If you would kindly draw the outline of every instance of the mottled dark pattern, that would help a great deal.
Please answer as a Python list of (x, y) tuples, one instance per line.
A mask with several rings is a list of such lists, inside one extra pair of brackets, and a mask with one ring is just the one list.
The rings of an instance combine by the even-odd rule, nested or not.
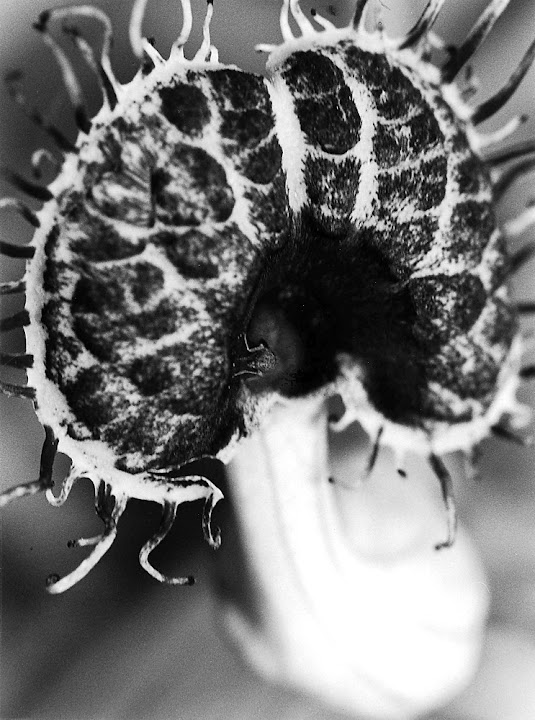
[(260, 77), (230, 69), (207, 72), (207, 76), (211, 83), (212, 90), (221, 118), (220, 133), (224, 150), (233, 160), (240, 171), (253, 183), (264, 184), (271, 182), (279, 170), (281, 161), (281, 150), (274, 131), (274, 117), (265, 80)]
[(268, 248), (284, 243), (290, 215), (284, 174), (279, 171), (275, 179), (267, 189), (252, 188), (245, 193), (245, 197), (251, 202), (250, 216), (256, 230), (258, 239), (266, 243)]
[(218, 277), (219, 269), (213, 257), (218, 245), (218, 238), (211, 237), (197, 230), (192, 229), (181, 234), (165, 231), (153, 237), (153, 241), (161, 245), (167, 257), (178, 270), (182, 276), (192, 279), (206, 279)]
[(281, 69), (281, 74), (292, 93), (296, 113), (303, 132), (309, 143), (331, 154), (343, 154), (352, 148), (359, 141), (361, 122), (360, 116), (352, 98), (351, 92), (345, 83), (341, 70), (319, 51), (301, 51), (293, 54), (288, 58)]
[(457, 335), (465, 335), (477, 320), (487, 300), (486, 293), (479, 278), (466, 272), (461, 275), (436, 275), (411, 279), (408, 284), (418, 320), (418, 331), (424, 341), (427, 337), (431, 340), (437, 339), (444, 342)]
[(376, 156), (379, 166), (387, 168), (395, 166), (400, 162), (413, 161), (418, 161), (424, 152), (440, 146), (443, 138), (437, 122), (433, 115), (426, 113), (412, 118), (403, 124), (404, 132), (400, 132), (400, 127), (379, 124), (377, 128), (375, 143)]
[(378, 217), (382, 218), (385, 215), (394, 214), (405, 207), (408, 202), (415, 211), (425, 211), (439, 206), (445, 197), (447, 164), (446, 158), (442, 156), (434, 159), (420, 162), (417, 167), (379, 173), (378, 178), (378, 202), (377, 209)]
[(323, 158), (308, 156), (304, 168), (304, 177), (309, 203), (309, 209), (315, 220), (325, 232), (337, 234), (343, 233), (349, 230), (351, 214), (359, 187), (360, 167), (358, 160), (352, 158), (348, 158), (341, 162), (336, 163)]
[(182, 133), (194, 137), (199, 136), (210, 120), (210, 111), (207, 100), (201, 89), (193, 85), (177, 81), (175, 84), (161, 87), (158, 92), (161, 102), (161, 110), (166, 119)]
[(421, 261), (423, 256), (432, 248), (438, 227), (438, 222), (436, 218), (425, 216), (408, 222), (400, 223), (391, 222), (386, 230), (379, 231), (373, 227), (367, 226), (358, 231), (363, 241), (368, 242), (377, 249), (389, 264), (391, 272), (400, 279), (406, 280), (411, 276), (417, 264)]
[(490, 355), (473, 343), (470, 348), (471, 362), (468, 368), (466, 361), (466, 356), (456, 348), (455, 342), (442, 347), (440, 352), (431, 358), (428, 365), (428, 381), (438, 383), (463, 399), (475, 399), (486, 403), (492, 400), (495, 389), (500, 367)]
[(257, 184), (264, 185), (268, 184), (274, 181), (277, 176), (281, 177), (283, 173), (281, 168), (282, 154), (282, 150), (276, 137), (272, 137), (271, 139), (249, 152), (247, 157), (242, 167), (243, 175), (248, 179)]
[(450, 255), (454, 254), (471, 266), (479, 263), (489, 239), (496, 227), (496, 220), (493, 208), (490, 202), (473, 200), (460, 200), (455, 206), (451, 218), (450, 231), (448, 235)]
[(228, 219), (234, 206), (234, 198), (232, 190), (228, 184), (225, 171), (222, 166), (203, 149), (188, 146), (184, 144), (177, 144), (169, 156), (169, 166), (153, 170), (151, 178), (151, 192), (155, 207), (155, 215), (158, 220), (168, 225), (190, 226), (209, 221), (222, 222)]
[[(503, 239), (496, 235), (492, 201), (473, 198), (488, 191), (490, 182), (483, 164), (471, 153), (464, 129), (437, 89), (413, 82), (413, 70), (402, 70), (385, 56), (365, 52), (344, 41), (338, 47), (296, 52), (278, 69), (292, 95), (306, 153), (298, 161), (305, 188), (288, 188), (267, 79), (228, 68), (207, 71), (183, 70), (168, 86), (155, 85), (156, 104), (139, 98), (130, 116), (128, 108), (107, 127), (95, 125), (91, 138), (103, 156), (81, 154), (83, 190), (66, 191), (59, 201), (59, 218), (46, 243), (47, 262), (44, 274), (47, 376), (62, 390), (76, 419), (67, 428), (72, 437), (104, 440), (115, 451), (118, 467), (129, 472), (179, 466), (194, 457), (219, 452), (235, 432), (247, 432), (236, 398), (246, 382), (232, 373), (243, 353), (241, 334), (254, 327), (261, 307), (279, 321), (289, 361), (261, 384), (291, 396), (303, 395), (337, 377), (339, 352), (355, 360), (372, 405), (387, 418), (406, 425), (419, 426), (442, 419), (452, 423), (468, 419), (473, 410), (456, 410), (439, 391), (441, 386), (485, 410), (493, 398), (499, 366), (489, 349), (506, 356), (516, 325), (508, 303), (492, 295), (505, 278), (507, 264)], [(352, 219), (364, 172), (376, 171), (370, 191), (370, 216)], [(373, 148), (369, 157), (353, 152), (361, 137), (363, 112), (373, 113)], [(366, 86), (369, 105), (358, 107), (345, 77)], [(488, 262), (489, 289), (478, 277), (478, 262)], [(299, 212), (291, 212), (288, 195), (301, 197), (305, 196)], [(346, 64), (346, 75), (333, 61), (334, 54)], [(293, 151), (285, 137), (284, 158)]]
[(75, 236), (70, 242), (70, 249), (84, 261), (99, 262), (104, 262), (116, 260), (126, 260), (140, 254), (146, 245), (146, 239), (133, 240), (117, 232), (111, 223), (100, 215), (92, 214), (83, 208), (76, 222), (83, 226), (83, 234)]
[(458, 162), (454, 164), (453, 171), (453, 176), (460, 193), (479, 194), (489, 183), (488, 173), (485, 166), (480, 159), (471, 154), (467, 157), (461, 157)]

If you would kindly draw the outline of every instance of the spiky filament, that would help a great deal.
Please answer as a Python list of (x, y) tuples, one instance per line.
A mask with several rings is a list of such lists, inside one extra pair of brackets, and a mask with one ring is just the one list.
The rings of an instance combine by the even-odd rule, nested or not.
[(359, 30), (363, 24), (365, 10), (369, 0), (357, 0), (352, 20), (353, 27), (357, 30)]
[(47, 591), (53, 594), (58, 594), (67, 590), (76, 584), (88, 574), (111, 547), (117, 535), (117, 525), (126, 507), (128, 499), (126, 495), (112, 495), (111, 487), (106, 489), (113, 501), (113, 509), (105, 515), (105, 529), (90, 555), (82, 561), (78, 567), (72, 572), (54, 582), (47, 584)]
[(50, 11), (44, 11), (40, 16), (38, 22), (33, 26), (37, 31), (41, 33), (44, 43), (48, 46), (55, 58), (59, 67), (67, 94), (74, 110), (76, 124), (80, 131), (87, 134), (91, 128), (91, 122), (89, 118), (81, 87), (73, 68), (66, 54), (50, 34), (48, 29), (48, 25), (51, 15)]
[(0, 198), (0, 210), (9, 209), (15, 211), (35, 228), (40, 227), (40, 222), (35, 213), (24, 203), (20, 200), (15, 198)]
[(444, 504), (446, 509), (447, 525), (447, 536), (445, 540), (435, 545), (435, 550), (440, 550), (446, 548), (451, 547), (455, 541), (457, 529), (457, 517), (454, 498), (453, 483), (451, 476), (445, 464), (441, 458), (432, 452), (429, 457), (430, 464), (439, 480)]
[(417, 44), (422, 38), (429, 33), (435, 22), (446, 0), (429, 0), (422, 14), (416, 23), (409, 31), (405, 37), (397, 44), (397, 48), (401, 50)]
[(177, 511), (177, 504), (165, 502), (163, 507), (162, 516), (159, 529), (142, 548), (139, 555), (139, 560), (140, 564), (145, 571), (161, 583), (172, 585), (194, 585), (194, 579), (192, 576), (182, 577), (175, 577), (167, 576), (155, 569), (149, 561), (149, 556), (154, 549), (159, 545), (171, 530), (175, 520)]
[(100, 22), (104, 29), (103, 41), (100, 58), (98, 61), (93, 51), (78, 35), (80, 49), (92, 68), (94, 67), (101, 81), (105, 95), (111, 108), (115, 106), (120, 86), (113, 72), (110, 55), (113, 42), (113, 33), (112, 26), (109, 16), (98, 7), (89, 5), (82, 5), (62, 8), (55, 8), (49, 11), (49, 19), (70, 19), (74, 16), (90, 18)]
[(442, 82), (446, 84), (451, 83), (470, 58), (474, 55), (478, 48), (482, 45), (497, 21), (509, 4), (510, 0), (493, 0), (479, 17), (466, 39), (456, 51), (451, 56), (443, 67), (441, 71)]
[(505, 85), (493, 96), (473, 110), (471, 117), (471, 122), (475, 125), (483, 122), (499, 111), (507, 102), (512, 96), (520, 84), (530, 68), (535, 57), (535, 41), (533, 41), (518, 66)]

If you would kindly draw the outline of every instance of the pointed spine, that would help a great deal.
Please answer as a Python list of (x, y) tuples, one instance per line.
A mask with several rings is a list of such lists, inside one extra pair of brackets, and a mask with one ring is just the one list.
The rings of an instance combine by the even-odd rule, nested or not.
[(518, 158), (522, 158), (535, 153), (535, 140), (529, 139), (518, 143), (495, 153), (487, 156), (483, 158), (486, 163), (494, 167), (498, 166)]
[(0, 352), (0, 364), (5, 366), (20, 369), (29, 368), (33, 367), (34, 360), (33, 355), (24, 353), (8, 353)]
[(89, 573), (110, 548), (116, 538), (118, 523), (126, 507), (127, 501), (127, 497), (119, 494), (115, 496), (111, 496), (111, 491), (108, 487), (108, 499), (113, 499), (113, 509), (105, 517), (105, 528), (103, 532), (90, 555), (82, 561), (78, 567), (72, 572), (66, 576), (47, 585), (48, 592), (55, 594), (62, 593), (77, 583)]
[(481, 15), (472, 28), (466, 40), (449, 59), (445, 64), (441, 70), (442, 83), (451, 83), (462, 68), (483, 43), (499, 18), (508, 5), (511, 0), (493, 0)]
[(64, 52), (51, 35), (48, 30), (48, 26), (51, 15), (50, 11), (44, 11), (40, 15), (37, 23), (34, 24), (34, 28), (40, 33), (45, 43), (49, 48), (54, 56), (60, 69), (64, 85), (74, 110), (75, 120), (77, 126), (80, 131), (86, 134), (91, 130), (91, 122), (88, 115), (80, 84), (69, 60)]
[(371, 475), (375, 466), (379, 454), (380, 448), (380, 441), (385, 427), (381, 426), (378, 431), (375, 439), (373, 445), (368, 461), (366, 471), (367, 476)]
[(436, 545), (434, 549), (439, 550), (452, 546), (455, 541), (457, 526), (457, 519), (454, 498), (452, 478), (447, 468), (442, 460), (438, 455), (431, 453), (429, 457), (429, 462), (439, 481), (443, 500), (446, 509), (447, 521), (447, 536), (446, 540)]
[(25, 310), (23, 310), (9, 317), (0, 319), (0, 331), (5, 332), (24, 327), (30, 324), (30, 318), (28, 312)]
[(355, 30), (359, 30), (363, 22), (363, 18), (366, 7), (368, 3), (368, 0), (357, 0), (355, 10), (353, 16), (352, 23)]
[(0, 198), (0, 210), (9, 209), (13, 210), (29, 223), (35, 228), (40, 227), (40, 222), (36, 214), (20, 200), (15, 198)]
[[(71, 18), (76, 15), (93, 19), (101, 23), (104, 29), (104, 34), (101, 55), (98, 61), (93, 52), (89, 46), (80, 49), (85, 56), (91, 66), (92, 61), (89, 57), (89, 54), (94, 59), (95, 65), (102, 84), (105, 95), (112, 110), (117, 100), (117, 96), (120, 85), (116, 79), (112, 68), (110, 55), (113, 42), (113, 30), (110, 18), (106, 13), (99, 8), (89, 5), (76, 6), (51, 9), (49, 19), (53, 19)], [(82, 44), (87, 45), (84, 40)]]
[(35, 400), (35, 389), (31, 387), (27, 386), (21, 386), (6, 382), (0, 380), (0, 392), (9, 397), (14, 397), (22, 399), (26, 399)]
[(0, 253), (8, 257), (14, 258), (18, 258), (29, 259), (33, 257), (35, 253), (35, 248), (31, 246), (24, 246), (16, 245), (2, 241), (0, 241)]
[(526, 175), (535, 170), (535, 157), (524, 161), (514, 166), (503, 173), (494, 184), (494, 194), (499, 200), (507, 192), (514, 182), (515, 182), (523, 176)]
[(150, 575), (160, 582), (171, 585), (194, 585), (194, 579), (192, 576), (182, 577), (170, 577), (163, 574), (154, 568), (149, 560), (149, 556), (154, 549), (160, 544), (170, 531), (176, 518), (177, 504), (173, 503), (165, 502), (163, 508), (161, 521), (158, 530), (142, 548), (139, 555), (139, 561), (142, 568)]
[(43, 202), (53, 199), (53, 195), (49, 189), (40, 185), (30, 182), (17, 173), (16, 173), (8, 168), (1, 168), (0, 173), (6, 180), (29, 196)]
[(25, 280), (21, 279), (22, 280), (3, 282), (5, 283), (0, 283), (0, 296), (7, 295), (15, 294), (24, 293), (26, 289), (26, 285)]
[(499, 90), (496, 94), (474, 109), (471, 118), (472, 123), (476, 125), (481, 123), (489, 118), (500, 110), (512, 96), (530, 68), (535, 57), (535, 40), (529, 48), (517, 68), (511, 76), (505, 86)]
[(398, 43), (398, 49), (401, 50), (414, 45), (432, 28), (446, 0), (429, 0), (429, 1), (418, 21), (408, 32), (404, 38)]
[(513, 275), (517, 272), (528, 262), (532, 259), (535, 254), (535, 242), (527, 244), (511, 256), (509, 260), (508, 274)]

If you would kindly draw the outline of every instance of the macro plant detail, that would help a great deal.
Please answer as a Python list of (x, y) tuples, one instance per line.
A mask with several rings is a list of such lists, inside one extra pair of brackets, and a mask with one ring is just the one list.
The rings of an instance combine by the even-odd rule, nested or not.
[[(28, 385), (1, 384), (2, 391), (32, 401), (45, 432), (39, 479), (3, 493), (0, 503), (43, 490), (51, 504), (62, 505), (77, 478), (88, 477), (94, 482), (97, 512), (105, 524), (101, 536), (76, 541), (95, 548), (73, 573), (47, 585), (50, 592), (61, 593), (86, 575), (110, 547), (129, 497), (161, 503), (162, 526), (140, 551), (141, 565), (159, 581), (189, 585), (193, 578), (166, 578), (150, 564), (149, 554), (171, 529), (178, 504), (204, 498), (203, 528), (208, 544), (217, 549), (221, 538), (211, 525), (212, 510), (223, 494), (211, 481), (188, 468), (202, 457), (229, 461), (241, 439), (254, 434), (276, 405), (340, 395), (345, 415), (332, 423), (341, 429), (357, 419), (374, 440), (370, 471), (382, 445), (395, 449), (400, 474), (407, 451), (426, 456), (440, 483), (447, 511), (447, 535), (436, 548), (453, 544), (456, 524), (450, 477), (441, 455), (459, 449), (470, 455), (490, 432), (509, 437), (526, 422), (526, 409), (514, 398), (521, 379), (534, 373), (521, 365), (522, 343), (518, 330), (518, 311), (508, 297), (508, 280), (531, 255), (531, 246), (510, 257), (505, 241), (535, 220), (532, 207), (502, 230), (495, 220), (494, 203), (533, 162), (533, 142), (501, 150), (500, 145), (521, 123), (515, 119), (493, 138), (478, 134), (476, 127), (505, 104), (523, 79), (535, 55), (534, 42), (504, 88), (477, 107), (469, 107), (454, 82), (509, 3), (493, 0), (457, 50), (445, 47), (431, 29), (445, 0), (430, 0), (417, 24), (400, 40), (364, 28), (365, 0), (358, 0), (351, 26), (340, 29), (316, 13), (308, 20), (296, 1), (283, 0), (281, 12), (282, 44), (259, 48), (268, 54), (266, 78), (221, 63), (209, 37), (213, 5), (208, 3), (203, 43), (191, 61), (182, 52), (192, 27), (189, 0), (182, 0), (183, 29), (167, 60), (141, 34), (146, 1), (136, 0), (129, 33), (141, 70), (128, 85), (117, 83), (109, 59), (112, 36), (110, 22), (101, 10), (85, 5), (42, 13), (36, 26), (57, 60), (80, 130), (75, 145), (42, 121), (64, 155), (56, 180), (46, 188), (9, 171), (12, 184), (44, 204), (36, 214), (17, 199), (2, 199), (1, 208), (16, 210), (37, 229), (29, 247), (1, 243), (2, 254), (28, 260), (24, 279), (1, 286), (1, 294), (26, 293), (26, 310), (2, 320), (2, 332), (24, 326), (28, 350), (22, 355), (1, 354), (2, 365), (26, 369)], [(48, 30), (58, 20), (101, 81), (104, 101), (95, 118), (88, 117), (80, 87), (65, 54)], [(99, 58), (71, 22), (78, 15), (96, 19), (104, 28), (103, 51)], [(58, 449), (72, 459), (72, 467), (57, 496), (52, 491), (52, 466)], [(22, 103), (17, 74), (10, 76), (13, 97)], [(295, 38), (289, 15), (301, 33)], [(513, 159), (526, 159), (502, 170)]]

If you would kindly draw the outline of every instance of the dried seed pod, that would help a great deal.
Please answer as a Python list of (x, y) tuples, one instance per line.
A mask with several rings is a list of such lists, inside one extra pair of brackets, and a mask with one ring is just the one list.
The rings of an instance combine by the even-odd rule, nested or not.
[[(2, 383), (4, 391), (33, 399), (39, 420), (48, 429), (41, 475), (30, 487), (51, 491), (52, 445), (71, 457), (73, 466), (60, 497), (62, 503), (76, 477), (87, 476), (116, 503), (100, 513), (106, 527), (91, 557), (98, 559), (115, 538), (117, 521), (129, 497), (158, 501), (165, 511), (161, 530), (142, 550), (142, 565), (161, 580), (146, 558), (168, 531), (178, 503), (205, 498), (205, 534), (213, 546), (218, 545), (210, 528), (211, 509), (222, 494), (209, 480), (187, 472), (189, 463), (204, 456), (228, 460), (238, 439), (252, 432), (275, 401), (317, 393), (340, 393), (347, 409), (342, 424), (358, 419), (375, 440), (371, 468), (381, 445), (424, 453), (437, 473), (448, 510), (448, 537), (439, 547), (453, 543), (455, 518), (449, 477), (439, 455), (460, 448), (468, 453), (504, 420), (516, 417), (521, 344), (506, 284), (512, 266), (494, 212), (496, 179), (481, 150), (486, 144), (472, 126), (502, 106), (520, 82), (534, 57), (533, 45), (504, 90), (473, 111), (451, 83), (508, 4), (502, 0), (492, 2), (456, 54), (449, 54), (442, 69), (428, 62), (429, 48), (441, 46), (430, 29), (443, 3), (432, 1), (407, 37), (390, 41), (380, 29), (369, 33), (362, 23), (366, 2), (359, 2), (351, 26), (339, 29), (315, 13), (315, 25), (305, 17), (296, 0), (281, 4), (281, 46), (269, 46), (266, 78), (220, 63), (209, 36), (213, 6), (209, 2), (202, 45), (192, 61), (182, 53), (192, 25), (189, 0), (182, 0), (184, 27), (167, 60), (141, 35), (145, 0), (136, 0), (130, 30), (133, 49), (142, 62), (138, 75), (124, 87), (114, 78), (109, 59), (112, 26), (100, 9), (83, 6), (42, 13), (36, 26), (58, 62), (80, 131), (75, 146), (59, 141), (65, 157), (56, 180), (46, 189), (10, 172), (11, 183), (45, 204), (37, 216), (19, 203), (4, 201), (3, 206), (17, 209), (37, 228), (30, 247), (0, 246), (4, 255), (27, 258), (25, 311), (3, 322), (2, 330), (26, 326), (28, 388)], [(65, 53), (49, 33), (49, 23), (79, 14), (102, 22), (106, 35), (100, 59), (72, 25), (66, 29), (100, 80), (105, 103), (94, 118), (89, 119), (80, 87)], [(86, 573), (92, 562), (86, 561), (76, 574), (48, 587), (60, 592)], [(1, 503), (26, 491), (7, 491)], [(23, 284), (2, 289), (5, 293), (25, 290)], [(290, 13), (302, 34), (294, 38)]]

